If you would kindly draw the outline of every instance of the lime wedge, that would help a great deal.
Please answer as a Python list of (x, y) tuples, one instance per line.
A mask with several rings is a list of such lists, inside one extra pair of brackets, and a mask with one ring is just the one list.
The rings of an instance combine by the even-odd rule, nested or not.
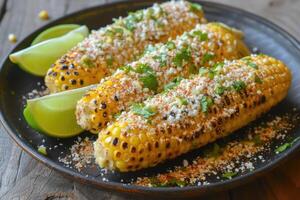
[(14, 63), (18, 64), (22, 69), (34, 75), (41, 76), (45, 76), (48, 70), (55, 61), (63, 55), (70, 49), (85, 38), (88, 34), (88, 28), (85, 26), (81, 26), (81, 27), (70, 32), (60, 37), (55, 38), (44, 41), (39, 43), (35, 45), (14, 53), (9, 55), (10, 60)]
[(58, 37), (62, 36), (71, 31), (80, 27), (80, 25), (74, 24), (64, 24), (62, 25), (53, 26), (53, 27), (47, 29), (38, 35), (33, 41), (31, 45), (32, 46), (39, 43), (44, 41), (47, 40)]
[(77, 101), (90, 89), (95, 86), (91, 85), (93, 86), (89, 86), (77, 89), (71, 90), (49, 95), (35, 99), (27, 100), (27, 105), (23, 112), (25, 119), (30, 127), (51, 137), (64, 138), (75, 136), (82, 132), (83, 130), (76, 122), (75, 112)]

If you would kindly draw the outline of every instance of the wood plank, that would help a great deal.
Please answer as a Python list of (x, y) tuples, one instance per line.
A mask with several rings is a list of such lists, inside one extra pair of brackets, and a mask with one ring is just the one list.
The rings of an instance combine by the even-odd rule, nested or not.
[[(55, 171), (51, 170), (35, 161), (25, 153), (10, 140), (0, 125), (0, 199), (96, 199), (125, 199), (114, 195), (88, 186), (73, 182), (63, 177)], [(43, 9), (47, 9), (52, 20), (65, 14), (84, 8), (113, 0), (91, 0), (87, 1), (77, 0), (53, 0), (49, 1), (45, 0), (8, 0), (0, 0), (0, 14), (2, 21), (0, 16), (0, 41), (1, 42), (0, 55), (1, 60), (5, 56), (14, 45), (8, 42), (7, 37), (9, 33), (15, 33), (20, 40), (31, 31), (47, 22), (41, 21), (37, 16), (39, 11)], [(299, 171), (300, 163), (295, 159), (286, 165), (262, 178), (246, 185), (237, 188), (230, 191), (230, 197), (227, 192), (213, 194), (206, 198), (211, 199), (282, 199), (296, 197), (300, 195), (298, 190), (300, 186), (299, 179), (300, 174), (295, 175), (291, 171)], [(218, 2), (242, 8), (265, 17), (286, 29), (295, 36), (300, 36), (300, 27), (296, 25), (298, 21), (300, 10), (300, 1), (292, 0), (255, 0), (251, 1), (235, 0), (211, 0)], [(285, 190), (287, 186), (291, 189)]]

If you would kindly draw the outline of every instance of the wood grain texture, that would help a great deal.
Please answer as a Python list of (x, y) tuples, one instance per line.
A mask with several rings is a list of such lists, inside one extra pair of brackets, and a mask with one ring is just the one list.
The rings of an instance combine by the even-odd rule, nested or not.
[[(34, 160), (11, 141), (6, 134), (4, 129), (0, 125), (0, 199), (25, 199), (60, 200), (65, 199), (92, 200), (96, 199), (115, 200), (120, 200), (125, 198), (71, 181), (63, 177), (55, 171), (51, 170)], [(2, 60), (13, 47), (14, 45), (8, 42), (7, 37), (9, 33), (15, 33), (19, 41), (34, 29), (35, 29), (48, 22), (40, 20), (37, 16), (40, 10), (45, 9), (49, 12), (51, 20), (55, 19), (67, 13), (87, 7), (113, 1), (114, 0), (0, 0), (0, 59)], [(204, 199), (236, 200), (241, 199), (271, 200), (276, 199), (299, 199), (300, 195), (300, 153), (280, 167), (274, 170), (263, 177), (250, 183), (228, 191), (210, 195)], [(285, 29), (300, 40), (300, 28), (299, 24), (300, 10), (300, 0), (254, 0), (250, 1), (240, 0), (211, 0), (213, 1), (238, 7), (267, 18)]]

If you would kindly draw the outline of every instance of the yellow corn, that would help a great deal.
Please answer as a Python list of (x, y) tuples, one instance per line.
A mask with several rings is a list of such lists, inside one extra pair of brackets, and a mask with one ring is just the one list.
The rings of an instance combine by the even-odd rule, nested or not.
[(97, 140), (94, 144), (95, 156), (97, 162), (101, 167), (123, 171), (132, 171), (153, 166), (166, 160), (176, 157), (193, 149), (198, 148), (225, 136), (246, 125), (268, 110), (282, 100), (287, 94), (291, 81), (291, 75), (289, 69), (280, 61), (264, 55), (254, 55), (237, 61), (225, 62), (223, 67), (214, 68), (213, 75), (206, 73), (196, 76), (192, 79), (188, 79), (182, 80), (178, 86), (166, 93), (159, 94), (139, 105), (135, 105), (131, 107), (130, 111), (123, 113), (116, 121), (100, 132)]
[(208, 67), (212, 66), (217, 62), (227, 59), (231, 60), (240, 58), (249, 54), (249, 52), (242, 40), (242, 33), (219, 23), (207, 23), (209, 24), (198, 25), (191, 31), (186, 33), (172, 41), (169, 41), (165, 44), (158, 44), (149, 49), (138, 61), (133, 62), (118, 70), (111, 76), (106, 78), (94, 89), (90, 91), (78, 102), (76, 111), (77, 121), (81, 127), (92, 132), (97, 132), (106, 126), (106, 124), (114, 119), (114, 116), (127, 109), (129, 105), (135, 102), (141, 102), (151, 95), (163, 91), (167, 84), (178, 76), (187, 77), (194, 73), (198, 73), (199, 67), (204, 66)]
[(77, 88), (97, 83), (104, 77), (110, 75), (120, 66), (132, 61), (143, 52), (148, 45), (167, 41), (168, 38), (174, 38), (178, 35), (180, 35), (185, 31), (189, 31), (197, 24), (206, 22), (203, 12), (200, 6), (184, 1), (172, 1), (160, 5), (156, 4), (150, 8), (130, 14), (125, 18), (119, 18), (112, 24), (93, 32), (90, 36), (71, 50), (60, 59), (55, 62), (53, 67), (48, 72), (45, 78), (45, 82), (51, 93)]

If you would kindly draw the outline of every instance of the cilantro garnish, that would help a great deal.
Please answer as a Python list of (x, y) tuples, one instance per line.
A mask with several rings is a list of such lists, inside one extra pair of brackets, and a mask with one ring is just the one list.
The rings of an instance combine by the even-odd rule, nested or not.
[(182, 97), (176, 97), (176, 99), (179, 103), (181, 105), (188, 105), (188, 102), (186, 98)]
[(223, 178), (232, 179), (232, 177), (236, 176), (237, 174), (237, 172), (227, 172), (223, 174), (222, 175)]
[(208, 38), (208, 34), (201, 31), (194, 31), (192, 34), (197, 37), (198, 37), (200, 41), (206, 41)]
[(221, 155), (222, 148), (221, 150), (220, 146), (216, 143), (214, 143), (212, 147), (213, 148), (210, 148), (204, 151), (205, 156), (208, 157), (213, 157), (215, 158), (219, 156), (220, 155)]
[(182, 77), (178, 77), (176, 78), (169, 83), (164, 86), (164, 91), (168, 91), (179, 85), (179, 84), (183, 78)]
[(203, 96), (200, 103), (201, 103), (201, 111), (205, 113), (207, 113), (209, 108), (213, 105), (213, 100), (212, 98), (207, 96)]
[(293, 140), (293, 141), (285, 143), (277, 148), (275, 151), (277, 154), (280, 153), (293, 146), (293, 144), (297, 142), (299, 139), (300, 141), (300, 137), (298, 137)]
[(145, 75), (141, 77), (140, 76), (140, 81), (142, 81), (145, 88), (147, 88), (153, 91), (156, 91), (158, 87), (158, 81), (156, 75), (155, 75), (152, 73), (145, 73)]
[(161, 54), (159, 55), (153, 56), (155, 57), (153, 58), (159, 62), (161, 67), (166, 66), (167, 62), (167, 56), (165, 54)]
[(260, 76), (255, 75), (254, 79), (256, 83), (262, 84), (262, 80), (258, 77)]
[(176, 48), (176, 46), (174, 42), (170, 41), (169, 40), (166, 44), (168, 49), (171, 50)]
[(221, 95), (224, 93), (226, 88), (220, 85), (217, 85), (215, 88), (215, 90), (216, 94)]
[(202, 65), (206, 63), (212, 59), (214, 58), (214, 54), (208, 53), (207, 53), (203, 55), (202, 60)]
[(173, 59), (173, 63), (178, 67), (182, 67), (184, 61), (189, 62), (191, 58), (191, 54), (190, 49), (185, 47), (186, 48), (183, 48), (178, 52), (177, 53)]
[(190, 3), (190, 10), (193, 12), (197, 12), (202, 11), (202, 6), (198, 4), (194, 3)]
[(234, 81), (233, 86), (232, 84), (233, 89), (237, 91), (238, 92), (246, 88), (246, 85), (244, 81), (238, 80), (240, 81)]
[(106, 63), (108, 66), (112, 66), (113, 64), (114, 59), (113, 58), (111, 55), (110, 57), (106, 59)]
[(156, 114), (156, 110), (152, 107), (145, 106), (145, 105), (141, 103), (136, 103), (138, 104), (133, 104), (132, 107), (132, 112), (135, 114), (142, 116), (147, 119)]

